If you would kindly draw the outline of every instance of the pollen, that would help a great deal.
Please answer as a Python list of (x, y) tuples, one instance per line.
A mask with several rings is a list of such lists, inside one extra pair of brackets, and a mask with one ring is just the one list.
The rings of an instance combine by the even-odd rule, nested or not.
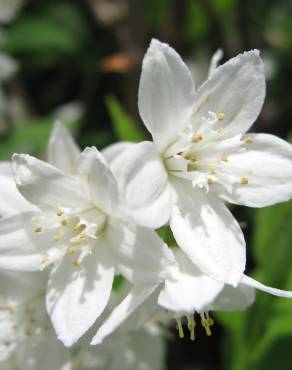
[(228, 162), (228, 158), (227, 154), (222, 154), (221, 157), (221, 161), (226, 162)]
[(42, 228), (40, 227), (36, 227), (34, 230), (35, 233), (41, 233), (42, 232)]
[(224, 120), (225, 116), (226, 115), (222, 112), (221, 112), (217, 114), (217, 117), (219, 121), (220, 121)]
[(197, 143), (202, 140), (203, 140), (203, 136), (199, 133), (195, 135), (192, 139), (192, 143)]
[(244, 141), (245, 144), (252, 144), (253, 142), (253, 138), (249, 136), (245, 138)]
[(247, 177), (243, 177), (242, 179), (241, 177), (240, 184), (242, 185), (246, 185), (250, 182), (249, 181)]
[(64, 211), (63, 210), (59, 208), (59, 210), (58, 208), (56, 213), (58, 217), (59, 215), (59, 217), (63, 215), (64, 213)]

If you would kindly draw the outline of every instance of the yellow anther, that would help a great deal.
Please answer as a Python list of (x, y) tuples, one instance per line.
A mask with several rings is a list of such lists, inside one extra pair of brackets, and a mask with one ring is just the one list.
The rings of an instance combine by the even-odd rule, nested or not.
[(57, 216), (61, 216), (65, 213), (64, 212), (63, 210), (59, 208), (58, 210), (57, 208), (57, 213), (56, 211)]
[(224, 121), (225, 115), (223, 112), (221, 112), (217, 114), (217, 116), (218, 120), (222, 121), (223, 119)]
[(77, 260), (75, 260), (71, 263), (76, 267), (80, 267), (81, 266), (81, 262)]
[(210, 166), (208, 172), (210, 173), (208, 174), (215, 175), (216, 174), (216, 170), (214, 166)]
[(209, 319), (203, 319), (202, 318), (201, 323), (204, 328), (206, 332), (207, 337), (208, 336), (211, 336), (212, 334), (209, 323)]
[(224, 131), (224, 127), (221, 126), (219, 127), (215, 130), (219, 133), (223, 133)]
[(180, 338), (184, 338), (184, 333), (181, 321), (181, 319), (179, 318), (176, 319), (177, 324), (177, 328), (179, 335)]
[(246, 185), (250, 182), (249, 181), (247, 177), (243, 177), (242, 179), (241, 177), (240, 184), (242, 185)]
[(54, 237), (55, 241), (60, 241), (62, 239), (62, 235), (60, 234), (56, 234)]
[(34, 230), (35, 233), (41, 233), (42, 232), (42, 228), (40, 227), (36, 227)]
[(226, 162), (228, 162), (228, 158), (227, 154), (222, 154), (221, 159), (221, 161)]
[(195, 135), (192, 139), (192, 143), (196, 143), (202, 140), (203, 140), (203, 136), (199, 133)]
[(215, 181), (211, 178), (208, 178), (207, 181), (208, 185), (212, 185), (214, 182)]
[(68, 224), (68, 223), (65, 219), (60, 222), (62, 226), (66, 227)]
[(253, 142), (253, 138), (249, 136), (245, 138), (244, 141), (245, 144), (252, 144)]
[(196, 171), (197, 167), (195, 163), (190, 162), (189, 164), (188, 162), (187, 168), (188, 173), (189, 172)]
[(78, 224), (76, 224), (72, 226), (72, 228), (74, 231), (78, 231), (80, 225)]
[(74, 254), (76, 251), (77, 250), (75, 246), (70, 246), (68, 249), (68, 253), (70, 254)]

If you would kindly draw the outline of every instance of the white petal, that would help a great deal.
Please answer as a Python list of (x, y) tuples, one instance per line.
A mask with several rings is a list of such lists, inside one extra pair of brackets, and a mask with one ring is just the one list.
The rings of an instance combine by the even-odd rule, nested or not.
[(84, 182), (88, 184), (90, 197), (97, 207), (109, 214), (111, 214), (118, 204), (118, 191), (116, 182), (109, 168), (109, 167), (101, 153), (95, 147), (87, 147), (82, 153), (78, 165), (78, 172)]
[(209, 65), (208, 78), (209, 78), (213, 75), (215, 71), (218, 67), (218, 65), (220, 61), (223, 57), (223, 51), (222, 49), (218, 49), (213, 55), (211, 59), (210, 66)]
[(105, 338), (113, 332), (142, 304), (154, 291), (157, 287), (157, 285), (153, 286), (143, 286), (136, 285), (118, 306), (113, 310), (109, 316), (98, 330), (96, 334), (92, 340), (90, 344), (95, 345), (102, 343)]
[(67, 176), (59, 170), (51, 165), (28, 155), (21, 154), (23, 155), (13, 154), (13, 165), (16, 181), (18, 188), (24, 196), (28, 200), (40, 207), (46, 207), (48, 206), (56, 208), (69, 206), (70, 208), (83, 206), (87, 202), (80, 193), (79, 181), (71, 176)]
[(197, 95), (194, 110), (194, 115), (198, 120), (201, 117), (208, 117), (208, 110), (217, 113), (224, 113), (224, 120), (220, 122), (220, 126), (225, 127), (224, 137), (229, 137), (246, 132), (251, 126), (258, 116), (262, 107), (265, 95), (265, 81), (263, 64), (256, 49), (239, 55), (233, 58), (215, 70), (212, 75), (200, 88)]
[(31, 220), (34, 216), (38, 215), (31, 212), (28, 212), (0, 220), (0, 268), (12, 270), (29, 271), (38, 270), (41, 264), (43, 257), (42, 253), (52, 246), (54, 239), (53, 235), (49, 232), (37, 233), (34, 232), (34, 225)]
[(80, 150), (66, 127), (60, 122), (56, 122), (51, 133), (48, 145), (47, 159), (49, 163), (50, 163), (61, 170), (67, 174), (76, 174), (76, 165), (80, 154)]
[(289, 200), (292, 196), (292, 146), (288, 143), (275, 136), (266, 134), (248, 134), (248, 137), (254, 141), (250, 144), (246, 144), (246, 150), (229, 156), (226, 165), (231, 172), (234, 166), (237, 172), (241, 171), (243, 177), (248, 177), (248, 185), (241, 185), (240, 180), (231, 189), (227, 186), (222, 196), (227, 200), (235, 203), (253, 207), (262, 207)]
[(224, 289), (222, 291), (217, 297), (211, 304), (208, 308), (208, 310), (231, 311), (238, 311), (244, 310), (250, 306), (255, 300), (255, 289), (240, 282), (236, 288), (229, 285), (225, 285)]
[(214, 300), (216, 296), (220, 293), (224, 286), (224, 284), (213, 279), (202, 273), (181, 250), (174, 250), (175, 256), (179, 266), (179, 269), (175, 275), (176, 280), (166, 280), (164, 289), (161, 292), (158, 299), (158, 303), (166, 309), (176, 312), (194, 313), (194, 311), (200, 312), (209, 304)]
[(292, 298), (292, 291), (286, 291), (270, 287), (263, 284), (245, 275), (244, 275), (241, 281), (241, 283), (246, 285), (257, 289), (273, 295), (286, 298)]
[(177, 135), (189, 122), (194, 100), (195, 90), (191, 74), (187, 67), (177, 53), (168, 45), (153, 39), (143, 61), (142, 72), (140, 82), (138, 102), (140, 114), (147, 128), (152, 135), (154, 141), (158, 147), (159, 151), (163, 151), (175, 139)]
[(4, 217), (11, 216), (15, 214), (27, 211), (31, 211), (33, 208), (24, 198), (17, 189), (16, 186), (12, 170), (11, 162), (0, 162), (0, 187), (1, 191), (0, 210), (0, 217)]
[(115, 165), (113, 169), (114, 175), (117, 180), (124, 206), (128, 211), (128, 215), (138, 224), (152, 228), (158, 228), (163, 225), (169, 220), (171, 205), (171, 194), (168, 182), (168, 175), (161, 159), (153, 143), (149, 142), (144, 142), (137, 144), (133, 144), (129, 149), (124, 151), (115, 161)]
[(98, 317), (103, 311), (109, 299), (111, 291), (114, 274), (114, 267), (106, 246), (99, 241), (94, 248), (92, 254), (84, 259), (80, 267), (73, 266), (70, 256), (65, 256), (61, 264), (52, 271), (48, 285), (47, 298), (47, 309), (58, 337), (66, 346), (71, 346), (91, 327)]
[(133, 144), (134, 143), (128, 142), (118, 142), (108, 146), (101, 150), (102, 155), (104, 156), (106, 160), (109, 164), (113, 172), (112, 166), (113, 167), (115, 167), (115, 165), (114, 164), (116, 159), (118, 159), (121, 154), (126, 150), (130, 148)]
[(133, 283), (141, 283), (146, 284), (157, 283), (162, 280), (171, 275), (172, 268), (175, 263), (173, 255), (167, 246), (162, 241), (154, 231), (117, 220), (110, 220), (108, 225), (106, 238), (115, 256), (116, 264), (120, 271), (127, 279)]
[(194, 188), (187, 181), (175, 179), (173, 182), (178, 197), (177, 204), (173, 209), (170, 225), (177, 243), (199, 269), (211, 277), (220, 281), (233, 285), (237, 285), (241, 277), (245, 267), (245, 244), (242, 232), (237, 222), (227, 208), (222, 202), (211, 196), (207, 196), (202, 189)]

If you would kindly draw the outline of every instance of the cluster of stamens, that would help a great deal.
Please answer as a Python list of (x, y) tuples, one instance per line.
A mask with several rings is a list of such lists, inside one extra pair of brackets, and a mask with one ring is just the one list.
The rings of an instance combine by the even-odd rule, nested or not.
[[(187, 129), (180, 136), (177, 141), (166, 150), (165, 163), (170, 173), (178, 177), (184, 178), (192, 181), (193, 186), (205, 187), (208, 192), (210, 185), (215, 183), (224, 181), (224, 165), (229, 162), (229, 155), (240, 150), (244, 150), (240, 144), (252, 144), (254, 139), (250, 136), (246, 136), (241, 143), (235, 141), (229, 145), (231, 139), (223, 139), (218, 141), (224, 132), (224, 127), (217, 125), (226, 118), (223, 112), (216, 113), (209, 111), (207, 117), (201, 117), (201, 120), (188, 125)], [(240, 185), (249, 185), (249, 172), (241, 175), (236, 182)], [(223, 144), (222, 150), (218, 143)], [(224, 149), (226, 143), (226, 148)]]
[[(214, 320), (210, 317), (208, 312), (205, 312), (200, 314), (201, 322), (202, 327), (204, 328), (207, 336), (211, 336), (212, 335), (211, 328), (214, 324)], [(186, 315), (186, 324), (188, 331), (189, 329), (190, 336), (190, 340), (193, 341), (195, 340), (195, 329), (196, 325), (195, 318), (194, 316)], [(183, 325), (181, 317), (175, 319), (177, 324), (176, 326), (180, 338), (184, 338), (185, 334), (184, 333)]]

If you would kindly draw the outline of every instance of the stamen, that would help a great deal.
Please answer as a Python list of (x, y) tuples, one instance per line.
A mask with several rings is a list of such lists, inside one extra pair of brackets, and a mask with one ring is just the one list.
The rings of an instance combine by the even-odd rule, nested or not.
[(68, 223), (65, 219), (61, 221), (60, 224), (65, 227), (69, 224)]
[(181, 321), (181, 319), (179, 318), (176, 319), (177, 324), (177, 328), (179, 333), (179, 337), (182, 338), (184, 338), (184, 333)]
[(225, 116), (226, 115), (222, 112), (221, 112), (217, 114), (217, 117), (219, 121), (220, 121), (224, 120)]
[(227, 154), (222, 154), (221, 159), (221, 161), (226, 162), (228, 162), (228, 158)]
[(207, 181), (208, 185), (212, 185), (214, 182), (215, 181), (211, 178), (208, 178)]
[(201, 323), (205, 330), (207, 336), (211, 336), (212, 334), (210, 327), (213, 326), (214, 322), (212, 318), (211, 319), (207, 311), (206, 313), (206, 317), (205, 318), (205, 313), (201, 314)]
[(208, 171), (210, 175), (215, 175), (216, 174), (216, 170), (214, 166), (210, 166)]
[(77, 260), (75, 260), (71, 263), (76, 267), (80, 267), (81, 266), (81, 262)]
[(240, 184), (242, 185), (246, 185), (250, 182), (249, 181), (247, 177), (243, 177), (242, 179), (241, 177)]
[(253, 142), (253, 138), (249, 136), (245, 138), (244, 141), (245, 144), (252, 144)]
[(187, 316), (188, 324), (188, 328), (190, 332), (190, 340), (194, 341), (195, 339), (195, 326), (196, 324), (194, 318)]
[(76, 251), (77, 250), (75, 246), (70, 246), (68, 249), (68, 253), (70, 254), (74, 254)]
[(59, 216), (61, 216), (65, 213), (64, 212), (63, 210), (59, 208), (59, 210), (58, 208), (56, 212), (57, 216), (61, 217)]
[(60, 234), (56, 234), (54, 237), (55, 241), (60, 241), (62, 239), (62, 235)]
[(196, 143), (202, 140), (203, 140), (203, 136), (202, 135), (198, 133), (198, 134), (195, 135), (192, 139), (192, 143)]
[(197, 168), (196, 164), (192, 163), (188, 163), (187, 167), (187, 171), (190, 172), (195, 171)]
[(42, 231), (42, 227), (36, 227), (34, 230), (35, 233), (41, 233)]

